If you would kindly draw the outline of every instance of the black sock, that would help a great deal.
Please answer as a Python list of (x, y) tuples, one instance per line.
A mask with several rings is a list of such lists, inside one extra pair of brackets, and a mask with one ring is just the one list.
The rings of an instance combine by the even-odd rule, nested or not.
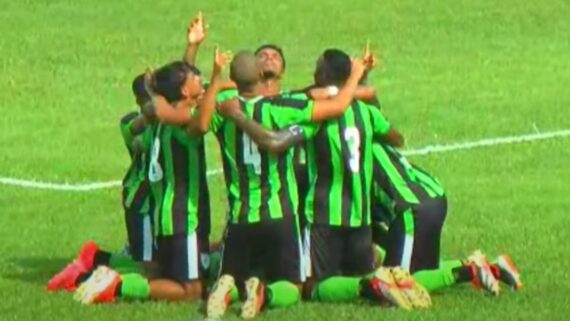
[(470, 266), (463, 266), (452, 269), (452, 271), (457, 283), (462, 283), (471, 282), (473, 279), (473, 275), (472, 270)]
[(369, 280), (365, 278), (364, 278), (360, 280), (360, 296), (364, 298), (372, 300), (377, 300), (376, 295), (370, 284)]
[(94, 254), (93, 266), (94, 268), (101, 265), (108, 266), (109, 266), (110, 258), (111, 258), (111, 254), (112, 253), (99, 250)]
[(93, 271), (92, 270), (90, 271), (82, 274), (78, 276), (75, 282), (76, 287), (77, 287), (82, 283), (86, 281), (91, 275)]
[(115, 297), (120, 297), (122, 293), (121, 288), (122, 290), (122, 281), (118, 283), (115, 290)]

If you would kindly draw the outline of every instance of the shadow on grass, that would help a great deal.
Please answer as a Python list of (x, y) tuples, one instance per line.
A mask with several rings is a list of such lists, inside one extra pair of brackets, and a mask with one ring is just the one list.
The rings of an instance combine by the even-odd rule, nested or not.
[(14, 257), (8, 258), (3, 263), (9, 267), (8, 269), (4, 269), (0, 275), (2, 278), (14, 280), (19, 280), (36, 284), (46, 285), (51, 276), (58, 272), (72, 260), (71, 258), (62, 258), (58, 257), (54, 258), (40, 257)]

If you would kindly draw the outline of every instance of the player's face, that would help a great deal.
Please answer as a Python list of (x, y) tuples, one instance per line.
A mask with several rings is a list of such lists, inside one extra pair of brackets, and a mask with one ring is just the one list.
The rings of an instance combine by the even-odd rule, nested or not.
[(273, 49), (269, 48), (264, 48), (266, 49), (261, 50), (257, 55), (258, 60), (262, 69), (263, 73), (266, 78), (281, 78), (283, 71), (283, 60), (279, 52)]
[(201, 81), (201, 77), (193, 74), (189, 74), (182, 88), (182, 93), (186, 99), (190, 104), (196, 104), (200, 100), (201, 100), (203, 96), (205, 91)]

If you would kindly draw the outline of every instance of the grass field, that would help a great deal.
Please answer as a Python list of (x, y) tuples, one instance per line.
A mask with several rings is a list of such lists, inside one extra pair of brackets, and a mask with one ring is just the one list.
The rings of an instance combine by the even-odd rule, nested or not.
[[(326, 47), (337, 46), (357, 55), (368, 38), (381, 53), (385, 67), (371, 75), (371, 82), (378, 87), (387, 116), (406, 134), (409, 148), (569, 128), (570, 84), (570, 3), (564, 0), (526, 1), (457, 0), (423, 1), (402, 0), (304, 1), (299, 0), (265, 1), (34, 0), (20, 1), (0, 0), (0, 147), (0, 176), (58, 182), (86, 182), (118, 180), (129, 164), (118, 129), (118, 118), (135, 107), (130, 92), (130, 80), (147, 66), (156, 66), (181, 57), (185, 42), (185, 25), (198, 10), (203, 10), (211, 29), (198, 61), (206, 71), (210, 68), (210, 53), (215, 43), (235, 51), (270, 41), (282, 45), (287, 55), (286, 87), (300, 87), (310, 82), (316, 56)], [(434, 294), (435, 305), (430, 311), (404, 312), (355, 303), (331, 305), (304, 303), (290, 309), (269, 311), (260, 320), (504, 320), (565, 320), (570, 312), (570, 253), (564, 244), (570, 237), (570, 186), (570, 138), (562, 138), (515, 145), (508, 145), (411, 158), (441, 178), (448, 192), (451, 207), (442, 243), (444, 257), (460, 257), (479, 247), (492, 256), (506, 251), (519, 263), (526, 285), (521, 293), (506, 292), (492, 300), (466, 285)], [(130, 303), (84, 307), (73, 301), (68, 293), (47, 294), (44, 289), (49, 276), (64, 265), (87, 238), (114, 250), (123, 247), (125, 237), (118, 187), (88, 192), (48, 191), (0, 185), (0, 320), (150, 320), (163, 321), (200, 320), (200, 304)], [(215, 228), (213, 238), (219, 238), (226, 205), (220, 175), (210, 177)], [(211, 170), (220, 167), (216, 143), (210, 137), (209, 162)], [(238, 319), (231, 312), (226, 319)]]

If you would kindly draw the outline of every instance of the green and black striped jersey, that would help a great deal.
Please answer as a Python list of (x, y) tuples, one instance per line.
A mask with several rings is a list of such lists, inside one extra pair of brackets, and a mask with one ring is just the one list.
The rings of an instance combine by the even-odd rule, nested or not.
[(308, 140), (306, 146), (309, 183), (310, 187), (306, 201), (305, 213), (309, 222), (316, 225), (351, 227), (368, 226), (370, 222), (370, 194), (373, 176), (372, 161), (373, 157), (372, 146), (374, 138), (384, 135), (390, 130), (390, 125), (378, 108), (355, 99), (342, 116), (336, 119), (327, 121), (319, 125), (307, 126), (302, 126)]
[(151, 136), (151, 130), (147, 127), (142, 133), (135, 136), (132, 133), (132, 127), (135, 120), (140, 114), (139, 112), (133, 112), (128, 114), (121, 119), (120, 126), (121, 133), (129, 154), (131, 161), (129, 168), (122, 181), (122, 197), (125, 210), (138, 212), (142, 215), (150, 214), (150, 194), (148, 181), (146, 177), (147, 172), (146, 161), (149, 151)]
[(422, 203), (422, 202), (430, 199), (444, 196), (445, 192), (438, 180), (420, 168), (412, 164), (401, 154), (394, 147), (381, 143), (375, 143), (373, 146), (374, 158), (374, 180), (372, 192), (374, 207), (379, 207), (382, 213), (374, 213), (375, 220), (379, 220), (387, 222), (391, 221), (395, 216)]
[(152, 147), (149, 159), (149, 180), (151, 184), (153, 199), (156, 204), (155, 214), (155, 228), (158, 236), (166, 236), (190, 234), (199, 227), (203, 232), (208, 233), (210, 228), (209, 197), (206, 178), (207, 169), (206, 164), (203, 137), (190, 137), (182, 127), (160, 124), (155, 124), (152, 128), (153, 132)]
[[(229, 222), (235, 224), (246, 224), (262, 222), (289, 217), (296, 216), (298, 200), (296, 183), (294, 174), (292, 150), (279, 155), (258, 149), (257, 145), (231, 120), (215, 115), (211, 128), (215, 134), (220, 144), (229, 205)], [(312, 119), (313, 101), (308, 99), (305, 95), (293, 97), (285, 96), (263, 97), (247, 100), (240, 98), (242, 111), (249, 117), (267, 128), (274, 129), (282, 129), (295, 124), (308, 122)], [(219, 97), (219, 102), (236, 96), (229, 94)]]

